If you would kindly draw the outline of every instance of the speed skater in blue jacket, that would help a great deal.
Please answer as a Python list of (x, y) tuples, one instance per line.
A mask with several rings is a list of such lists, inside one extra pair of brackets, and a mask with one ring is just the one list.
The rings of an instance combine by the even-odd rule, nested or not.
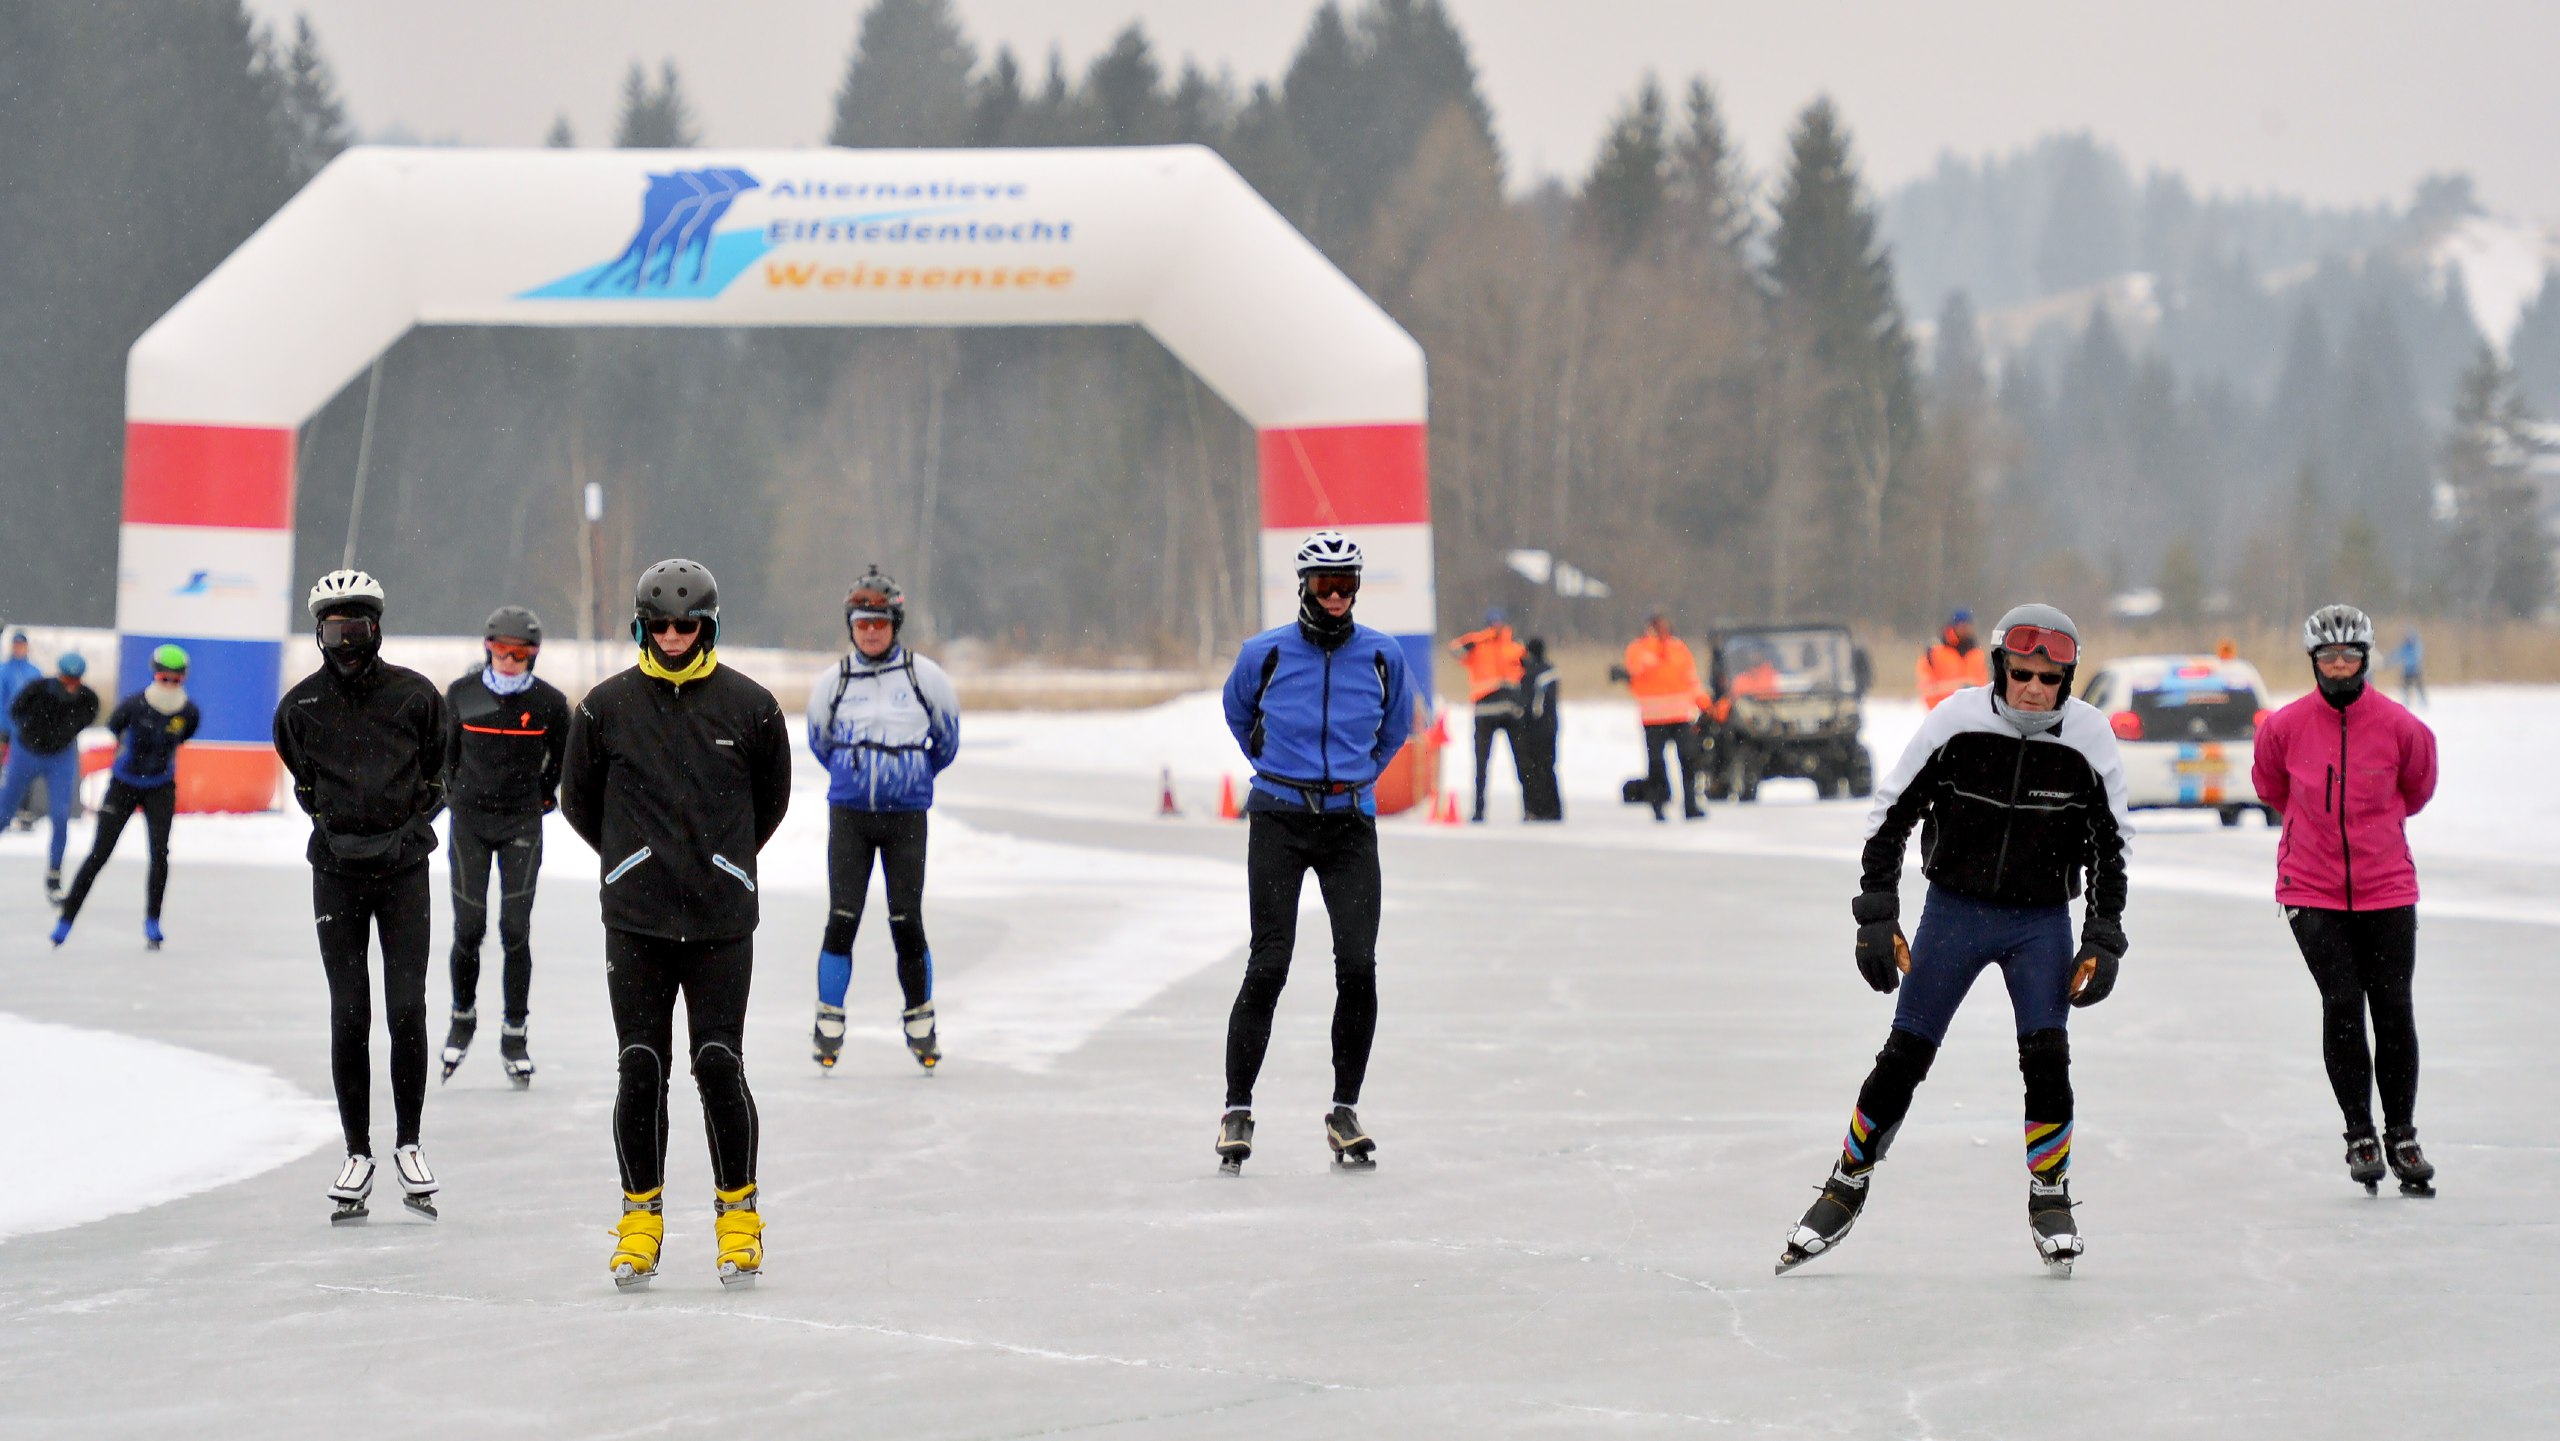
[(1225, 719), (1255, 770), (1245, 810), (1249, 827), (1247, 870), (1251, 939), (1243, 983), (1231, 1012), (1226, 1051), (1226, 1104), (1216, 1148), (1225, 1173), (1236, 1174), (1253, 1147), (1252, 1091), (1268, 1047), (1276, 1004), (1290, 965), (1303, 878), (1315, 873), (1333, 932), (1337, 996), (1331, 1034), (1336, 1088), (1325, 1121), (1328, 1143), (1342, 1165), (1371, 1168), (1374, 1144), (1355, 1116), (1377, 1021), (1375, 950), (1382, 902), (1373, 785), (1412, 734), (1415, 698), (1411, 669), (1395, 639), (1351, 620), (1365, 566), (1360, 546), (1337, 530), (1313, 533), (1298, 550), (1299, 617), (1246, 641), (1223, 692)]

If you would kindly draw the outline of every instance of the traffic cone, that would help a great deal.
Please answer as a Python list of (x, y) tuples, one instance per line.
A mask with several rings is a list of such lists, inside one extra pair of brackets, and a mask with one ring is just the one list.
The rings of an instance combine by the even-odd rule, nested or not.
[(1219, 806), (1219, 817), (1223, 820), (1232, 820), (1239, 819), (1241, 815), (1236, 798), (1232, 775), (1221, 775)]
[(1182, 814), (1176, 802), (1170, 768), (1163, 767), (1161, 778), (1159, 818), (1179, 818)]
[(1457, 795), (1454, 791), (1444, 792), (1439, 806), (1434, 809), (1433, 822), (1437, 824), (1454, 826), (1460, 824)]

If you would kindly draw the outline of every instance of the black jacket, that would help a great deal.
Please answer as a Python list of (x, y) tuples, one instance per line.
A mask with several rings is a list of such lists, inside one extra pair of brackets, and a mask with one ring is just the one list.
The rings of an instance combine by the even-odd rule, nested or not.
[(757, 854), (783, 820), (790, 795), (790, 732), (771, 693), (735, 669), (724, 664), (702, 679), (677, 686), (629, 668), (592, 688), (572, 712), (560, 800), (563, 815), (600, 856), (602, 921), (610, 929), (682, 941), (720, 941), (750, 935), (758, 923)]
[(108, 717), (106, 726), (120, 737), (121, 751), (113, 763), (113, 777), (135, 787), (147, 789), (174, 782), (177, 750), (201, 728), (201, 709), (190, 699), (174, 714), (163, 714), (148, 703), (142, 690), (124, 699)]
[(293, 779), (296, 800), (315, 822), (306, 856), (316, 869), (359, 875), (389, 874), (423, 862), (437, 845), (431, 820), (443, 807), (447, 720), (443, 699), (427, 677), (377, 660), (363, 676), (345, 680), (325, 665), (287, 691), (278, 704), (273, 727), (274, 746)]
[(1885, 899), (1897, 893), (1907, 841), (1914, 822), (1922, 823), (1922, 868), (1929, 882), (1976, 900), (2012, 906), (2059, 906), (2080, 894), (2086, 872), (2090, 916), (2119, 922), (2126, 900), (2126, 861), (2131, 828), (2121, 758), (2106, 717), (2082, 701), (2065, 699), (2063, 720), (2052, 730), (2024, 738), (1994, 711), (1987, 687), (1961, 690), (1930, 712), (1899, 762), (1876, 788), (1862, 860), (1861, 922), (1897, 918)]
[(35, 754), (52, 755), (74, 745), (81, 730), (96, 722), (102, 704), (95, 689), (85, 684), (75, 692), (64, 686), (58, 677), (47, 677), (27, 684), (12, 701), (10, 715), (19, 741)]
[(527, 689), (511, 696), (497, 696), (484, 682), (482, 669), (475, 669), (449, 685), (444, 696), (450, 720), (447, 741), (448, 804), (454, 811), (484, 817), (537, 819), (554, 806), (569, 729), (569, 705), (560, 690), (537, 678)]

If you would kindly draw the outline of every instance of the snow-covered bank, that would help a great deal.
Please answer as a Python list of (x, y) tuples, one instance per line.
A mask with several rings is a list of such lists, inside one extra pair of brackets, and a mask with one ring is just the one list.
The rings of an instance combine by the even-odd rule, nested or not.
[(63, 1228), (133, 1211), (251, 1177), (331, 1142), (338, 1135), (334, 1111), (262, 1068), (162, 1043), (0, 1014), (0, 1094), (14, 1099), (0, 1110), (0, 1155), (9, 1159), (0, 1187), (0, 1239)]

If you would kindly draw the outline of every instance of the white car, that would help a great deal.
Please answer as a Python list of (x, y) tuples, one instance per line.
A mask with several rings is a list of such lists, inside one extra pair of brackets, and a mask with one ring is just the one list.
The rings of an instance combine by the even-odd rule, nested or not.
[(2161, 655), (2111, 659), (2082, 691), (2086, 701), (2108, 715), (2123, 757), (2132, 809), (2204, 809), (2217, 811), (2224, 826), (2236, 826), (2247, 811), (2258, 810), (2272, 826), (2281, 822), (2258, 801), (2251, 778), (2256, 731), (2271, 712), (2265, 683), (2251, 664), (2210, 655)]

